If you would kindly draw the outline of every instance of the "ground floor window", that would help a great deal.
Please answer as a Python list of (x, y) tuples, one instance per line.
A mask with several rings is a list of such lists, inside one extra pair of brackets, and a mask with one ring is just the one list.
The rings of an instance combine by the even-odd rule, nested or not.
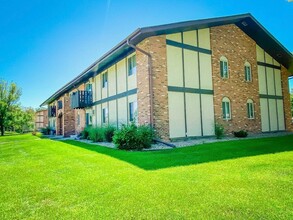
[(92, 115), (90, 113), (86, 113), (86, 124), (87, 126), (92, 124)]
[(130, 102), (129, 105), (129, 120), (130, 122), (135, 121), (136, 115), (137, 106), (137, 102), (135, 100), (134, 102)]
[(248, 119), (254, 119), (254, 104), (252, 100), (250, 98), (247, 102), (247, 115)]
[(106, 123), (107, 122), (108, 114), (108, 109), (107, 108), (103, 108), (102, 111), (102, 123)]
[(231, 119), (231, 113), (230, 100), (226, 97), (224, 97), (222, 101), (222, 109), (223, 119), (227, 120)]

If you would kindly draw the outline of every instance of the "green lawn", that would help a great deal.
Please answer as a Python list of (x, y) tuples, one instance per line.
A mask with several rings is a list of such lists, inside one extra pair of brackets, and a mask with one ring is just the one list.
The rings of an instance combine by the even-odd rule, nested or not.
[(281, 137), (213, 143), (178, 149), (146, 152), (127, 152), (71, 141), (62, 142), (43, 139), (28, 134), (0, 137), (0, 219), (139, 219), (293, 219), (293, 135)]

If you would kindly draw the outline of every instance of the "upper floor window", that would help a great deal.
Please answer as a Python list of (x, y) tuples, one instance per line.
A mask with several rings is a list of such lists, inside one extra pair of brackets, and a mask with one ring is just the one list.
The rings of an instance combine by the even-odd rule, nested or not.
[(88, 91), (92, 91), (92, 84), (86, 84), (86, 89), (84, 90)]
[(58, 111), (60, 108), (61, 110), (63, 106), (62, 105), (62, 100), (59, 100), (57, 104), (58, 106)]
[(134, 102), (130, 102), (129, 105), (129, 120), (130, 122), (135, 121), (135, 118), (136, 114), (135, 116), (137, 109), (137, 103), (136, 101)]
[(103, 88), (107, 87), (108, 81), (108, 74), (106, 71), (103, 75), (102, 73), (102, 88)]
[(229, 76), (228, 61), (226, 57), (222, 56), (220, 59), (220, 74), (222, 78), (228, 78)]
[(128, 58), (128, 75), (130, 76), (136, 73), (136, 55), (134, 55)]
[(230, 100), (226, 97), (225, 96), (222, 100), (222, 109), (223, 119), (227, 120), (231, 119), (231, 113)]
[(245, 75), (245, 81), (249, 81), (248, 82), (252, 81), (251, 67), (250, 63), (246, 62), (245, 63), (244, 69)]
[(247, 102), (247, 115), (248, 119), (254, 119), (254, 104), (252, 100), (250, 99), (248, 99)]

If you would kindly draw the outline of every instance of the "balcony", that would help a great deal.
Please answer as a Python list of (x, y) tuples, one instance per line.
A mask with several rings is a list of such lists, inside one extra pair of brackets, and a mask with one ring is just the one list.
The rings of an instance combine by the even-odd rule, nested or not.
[(79, 91), (72, 93), (70, 97), (71, 108), (74, 109), (90, 107), (92, 105), (93, 101), (92, 95), (92, 91)]

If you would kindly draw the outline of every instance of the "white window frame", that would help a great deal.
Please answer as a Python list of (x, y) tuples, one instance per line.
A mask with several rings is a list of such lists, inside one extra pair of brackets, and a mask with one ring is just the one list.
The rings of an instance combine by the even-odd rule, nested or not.
[(228, 59), (226, 57), (222, 56), (220, 59), (220, 74), (221, 78), (226, 79), (230, 78), (229, 77), (229, 70)]
[(245, 80), (246, 82), (250, 82), (252, 81), (252, 77), (251, 66), (249, 62), (245, 62), (244, 68)]
[(137, 102), (135, 101), (133, 102), (129, 102), (129, 120), (130, 122), (134, 122), (136, 121), (137, 107)]
[(255, 119), (255, 116), (254, 103), (251, 99), (248, 99), (246, 104), (247, 108), (247, 118), (250, 119)]
[[(92, 91), (92, 84), (91, 83), (87, 83), (85, 87), (86, 92), (87, 91)], [(89, 89), (90, 86), (90, 90)]]
[(231, 115), (231, 103), (229, 99), (230, 98), (224, 97), (222, 100), (222, 118), (225, 120), (231, 120), (232, 116)]
[(136, 62), (136, 54), (135, 54), (127, 59), (128, 71), (128, 76), (132, 76), (132, 75), (136, 74), (136, 65), (137, 67)]
[(108, 85), (108, 72), (106, 72), (102, 74), (102, 88), (106, 88)]

